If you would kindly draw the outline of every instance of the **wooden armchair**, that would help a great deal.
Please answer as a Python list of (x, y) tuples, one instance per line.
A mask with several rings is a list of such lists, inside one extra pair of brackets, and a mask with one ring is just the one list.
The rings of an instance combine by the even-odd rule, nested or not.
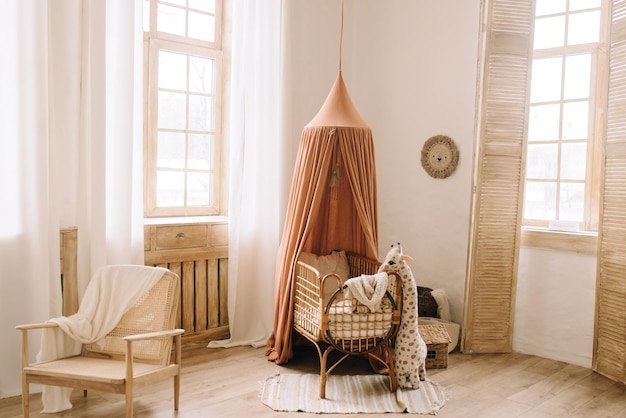
[[(33, 383), (82, 389), (86, 397), (88, 389), (126, 395), (126, 417), (133, 417), (133, 390), (136, 385), (147, 384), (174, 377), (174, 409), (178, 410), (180, 386), (181, 340), (182, 329), (175, 329), (180, 303), (180, 284), (178, 276), (168, 270), (123, 316), (115, 328), (96, 344), (83, 344), (81, 354), (45, 362), (29, 364), (28, 331), (32, 329), (58, 327), (56, 323), (51, 322), (16, 326), (22, 333), (22, 351), (21, 355), (22, 377), (22, 397), (24, 418), (29, 416), (29, 384)], [(172, 350), (172, 342), (174, 342), (174, 360), (171, 364)]]

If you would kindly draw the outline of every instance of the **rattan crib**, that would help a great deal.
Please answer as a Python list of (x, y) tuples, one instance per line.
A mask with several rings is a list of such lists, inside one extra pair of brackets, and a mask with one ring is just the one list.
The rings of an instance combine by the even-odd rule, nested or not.
[[(379, 311), (372, 312), (351, 295), (343, 281), (337, 274), (331, 273), (321, 276), (317, 268), (298, 260), (295, 271), (294, 329), (315, 345), (320, 359), (320, 397), (325, 399), (325, 388), (328, 375), (344, 360), (351, 355), (369, 355), (388, 370), (390, 390), (394, 391), (396, 387), (395, 370), (390, 345), (398, 330), (401, 316), (402, 287), (400, 278), (393, 273), (389, 275), (387, 291), (382, 299)], [(379, 266), (379, 262), (351, 253), (346, 253), (349, 267), (349, 277), (375, 274)], [(336, 349), (344, 354), (332, 364), (328, 364), (329, 354)], [(334, 288), (334, 292), (328, 293), (329, 285)]]

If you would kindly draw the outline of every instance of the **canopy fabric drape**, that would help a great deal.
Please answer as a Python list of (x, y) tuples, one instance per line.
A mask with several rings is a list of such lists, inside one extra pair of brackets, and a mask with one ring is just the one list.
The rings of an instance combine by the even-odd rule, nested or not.
[(298, 256), (303, 251), (326, 255), (334, 250), (346, 250), (374, 259), (378, 259), (378, 247), (376, 178), (373, 139), (371, 130), (358, 114), (348, 94), (340, 71), (337, 79), (319, 114), (303, 129), (295, 167), (282, 238), (276, 262), (274, 325), (273, 335), (267, 341), (267, 359), (281, 365), (292, 358), (293, 273)]

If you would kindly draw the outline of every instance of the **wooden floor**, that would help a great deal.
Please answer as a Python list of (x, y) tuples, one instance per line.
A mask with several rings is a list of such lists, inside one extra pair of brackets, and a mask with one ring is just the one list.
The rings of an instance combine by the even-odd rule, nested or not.
[[(626, 417), (626, 388), (584, 368), (528, 355), (512, 354), (466, 355), (453, 352), (449, 357), (447, 369), (429, 370), (428, 377), (443, 386), (450, 398), (438, 414), (437, 418), (460, 417), (585, 417)], [(274, 412), (259, 401), (258, 396), (262, 382), (268, 377), (278, 372), (318, 373), (317, 353), (307, 348), (300, 348), (295, 359), (284, 366), (278, 366), (266, 360), (263, 348), (240, 347), (227, 349), (211, 349), (198, 347), (187, 349), (184, 354), (180, 410), (176, 413), (173, 409), (171, 381), (139, 389), (135, 398), (135, 417), (142, 417), (320, 417), (314, 414)], [(90, 392), (87, 398), (83, 398), (81, 392), (75, 391), (72, 400), (74, 406), (72, 410), (57, 414), (40, 414), (41, 405), (40, 394), (31, 395), (31, 417), (73, 417), (124, 417), (124, 400), (122, 395), (118, 395)], [(0, 418), (21, 417), (21, 397), (0, 399)], [(335, 370), (334, 374), (341, 374), (370, 372), (367, 362), (359, 358), (351, 358)], [(383, 417), (401, 416), (401, 414), (384, 414)], [(352, 417), (355, 415), (334, 415), (334, 417)]]

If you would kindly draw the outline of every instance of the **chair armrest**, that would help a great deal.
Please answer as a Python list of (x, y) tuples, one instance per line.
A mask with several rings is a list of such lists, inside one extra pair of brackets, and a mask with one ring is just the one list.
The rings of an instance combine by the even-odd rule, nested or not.
[(14, 328), (21, 331), (21, 367), (22, 369), (28, 365), (29, 353), (29, 330), (48, 328), (57, 328), (58, 324), (54, 322), (47, 322), (43, 323), (35, 323), (19, 325)]
[(152, 332), (130, 335), (123, 338), (126, 343), (126, 352), (125, 356), (126, 370), (126, 377), (127, 381), (132, 380), (134, 359), (133, 352), (133, 342), (142, 340), (169, 337), (174, 337), (175, 355), (175, 363), (180, 369), (181, 359), (181, 336), (184, 332), (184, 329), (174, 329), (172, 330), (167, 330)]
[(58, 324), (54, 322), (46, 322), (44, 323), (40, 323), (26, 324), (15, 326), (15, 329), (22, 330), (40, 329), (43, 328), (51, 328), (58, 327)]
[(172, 330), (168, 330), (152, 332), (139, 334), (130, 335), (123, 338), (126, 341), (136, 341), (148, 339), (159, 338), (180, 335), (184, 333), (184, 329), (174, 329)]

